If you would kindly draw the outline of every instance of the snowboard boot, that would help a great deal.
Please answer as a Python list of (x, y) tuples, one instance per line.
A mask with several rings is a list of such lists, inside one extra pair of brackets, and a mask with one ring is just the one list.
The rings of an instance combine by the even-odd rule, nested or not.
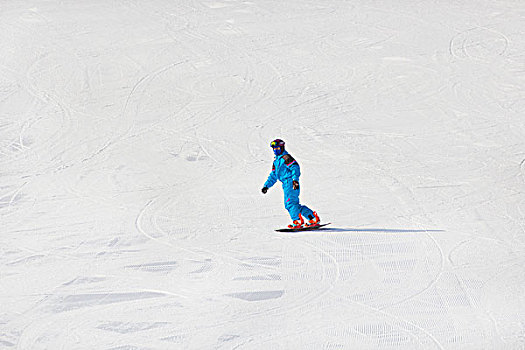
[(299, 219), (301, 220), (294, 220), (292, 224), (288, 225), (288, 228), (293, 229), (298, 229), (303, 228), (304, 220), (301, 214), (299, 214)]
[(316, 226), (320, 224), (320, 219), (315, 211), (314, 213), (313, 211), (313, 215), (309, 215), (308, 217), (309, 221), (306, 224), (307, 227), (314, 226)]

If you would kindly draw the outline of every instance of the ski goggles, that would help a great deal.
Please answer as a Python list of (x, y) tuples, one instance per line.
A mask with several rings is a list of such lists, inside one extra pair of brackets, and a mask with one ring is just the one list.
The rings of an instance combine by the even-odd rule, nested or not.
[(271, 147), (273, 148), (280, 147), (282, 146), (282, 142), (272, 141), (270, 144)]

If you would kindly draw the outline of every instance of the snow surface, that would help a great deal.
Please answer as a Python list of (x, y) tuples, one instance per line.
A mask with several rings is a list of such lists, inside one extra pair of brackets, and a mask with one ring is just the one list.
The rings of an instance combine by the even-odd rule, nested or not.
[[(0, 349), (525, 349), (525, 4), (524, 0), (488, 1), (203, 0), (3, 1), (0, 9)], [(303, 168), (301, 201), (318, 211), (324, 222), (332, 221), (331, 230), (299, 234), (283, 234), (272, 231), (289, 223), (278, 185), (263, 196), (260, 191), (274, 159), (268, 143), (279, 136)]]

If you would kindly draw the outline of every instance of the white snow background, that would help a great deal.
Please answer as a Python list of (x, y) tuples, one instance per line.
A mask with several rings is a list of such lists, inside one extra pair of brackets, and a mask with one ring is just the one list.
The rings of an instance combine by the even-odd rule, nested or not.
[[(105, 349), (109, 350), (200, 349), (525, 349), (525, 1), (499, 1), (229, 0), (129, 0), (57, 1), (3, 0), (0, 9), (0, 349)], [(290, 235), (273, 231), (290, 223), (278, 184), (265, 197), (260, 191), (274, 159), (268, 142), (281, 137), (301, 166), (301, 200), (332, 225), (330, 230)]]

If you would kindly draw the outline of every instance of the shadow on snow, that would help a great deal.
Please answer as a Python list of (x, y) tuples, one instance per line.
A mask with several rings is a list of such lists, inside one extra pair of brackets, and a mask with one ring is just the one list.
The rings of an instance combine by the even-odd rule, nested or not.
[(321, 233), (324, 232), (328, 233), (329, 232), (376, 232), (385, 233), (413, 233), (436, 232), (445, 232), (445, 230), (437, 230), (415, 229), (399, 229), (377, 228), (337, 228), (332, 227), (328, 228), (322, 228), (318, 230), (308, 231), (309, 233), (313, 233), (317, 232)]

